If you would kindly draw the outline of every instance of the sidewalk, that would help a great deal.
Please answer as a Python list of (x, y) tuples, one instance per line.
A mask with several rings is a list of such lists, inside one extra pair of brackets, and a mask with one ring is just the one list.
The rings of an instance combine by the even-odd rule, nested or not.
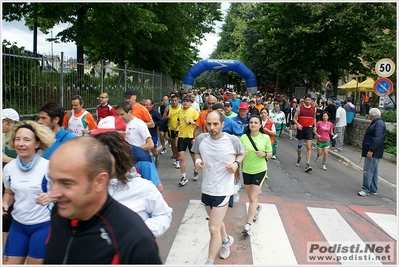
[[(329, 151), (329, 155), (339, 160), (341, 160), (351, 166), (361, 171), (363, 170), (364, 159), (361, 159), (361, 149), (354, 147), (345, 145), (342, 152), (333, 152), (334, 148), (330, 147)], [(382, 158), (379, 163), (379, 182), (382, 183), (396, 191), (397, 185), (397, 169), (396, 164), (386, 159)]]
[[(361, 149), (354, 147), (345, 145), (342, 152), (333, 152), (334, 148), (330, 147), (329, 151), (329, 155), (348, 164), (357, 169), (361, 171), (363, 170), (364, 159), (361, 159)], [(379, 165), (379, 182), (384, 183), (388, 186), (396, 190), (397, 186), (397, 170), (396, 163), (386, 159), (386, 155), (384, 153), (384, 157), (380, 160)], [(368, 115), (362, 116), (358, 113), (356, 113), (356, 118), (361, 119), (368, 119)]]
[[(349, 166), (358, 170), (363, 171), (364, 160), (361, 156), (361, 149), (351, 146), (343, 145), (343, 151), (339, 152), (334, 152), (334, 147), (329, 147), (329, 156), (333, 157), (338, 160), (340, 160), (345, 163)], [(379, 183), (382, 183), (393, 190), (397, 191), (397, 170), (396, 163), (388, 160), (384, 158), (382, 158), (379, 163)], [(314, 143), (313, 149), (315, 149), (316, 140), (313, 140), (313, 145)], [(288, 136), (290, 135), (287, 129), (284, 133)], [(294, 137), (296, 141), (297, 139)]]

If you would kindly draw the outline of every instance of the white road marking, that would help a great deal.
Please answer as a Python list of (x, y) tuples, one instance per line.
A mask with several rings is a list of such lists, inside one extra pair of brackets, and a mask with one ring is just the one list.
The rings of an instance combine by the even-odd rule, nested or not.
[(382, 214), (378, 213), (364, 212), (375, 222), (388, 234), (394, 239), (397, 240), (398, 232), (398, 223), (397, 216), (393, 214)]
[[(338, 211), (334, 209), (320, 208), (308, 207), (308, 210), (329, 244), (331, 246), (335, 245), (359, 244), (362, 248), (366, 245), (362, 240), (351, 227), (338, 212)], [(346, 260), (340, 260), (342, 265), (383, 265), (379, 260), (370, 260), (366, 261), (362, 260), (358, 261), (348, 259)], [(336, 255), (342, 258), (351, 255), (351, 253), (336, 253)], [(361, 255), (370, 255), (371, 259), (375, 259), (375, 255), (371, 253), (355, 253)]]
[[(256, 222), (252, 223), (251, 228), (252, 235), (250, 235), (253, 260), (253, 265), (298, 265), (297, 261), (281, 219), (277, 209), (276, 205), (272, 204), (260, 203), (262, 205), (262, 209), (258, 219)], [(246, 203), (247, 211), (249, 203)]]

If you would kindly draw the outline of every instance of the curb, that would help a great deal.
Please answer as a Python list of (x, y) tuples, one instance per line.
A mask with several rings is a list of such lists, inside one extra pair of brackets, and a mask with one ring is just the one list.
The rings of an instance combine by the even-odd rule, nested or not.
[[(353, 168), (363, 172), (363, 167), (360, 166), (356, 164), (351, 160), (344, 156), (338, 153), (331, 150), (329, 150), (328, 153), (329, 155), (334, 157), (335, 158), (344, 162), (349, 166)], [(378, 176), (380, 182), (384, 184), (390, 188), (396, 191), (397, 189), (397, 185), (380, 176)], [(315, 142), (312, 143), (315, 145)]]
[[(329, 150), (329, 155), (335, 158), (344, 162), (349, 166), (355, 169), (363, 172), (363, 167), (359, 166), (352, 161), (346, 157), (331, 150)], [(389, 188), (394, 190), (397, 191), (397, 185), (380, 176), (378, 176), (380, 182), (384, 184)], [(315, 148), (315, 141), (312, 141), (313, 145), (312, 148)], [(293, 140), (298, 140), (297, 138), (293, 136)], [(286, 129), (286, 134), (290, 135), (289, 134), (289, 131), (288, 133)]]

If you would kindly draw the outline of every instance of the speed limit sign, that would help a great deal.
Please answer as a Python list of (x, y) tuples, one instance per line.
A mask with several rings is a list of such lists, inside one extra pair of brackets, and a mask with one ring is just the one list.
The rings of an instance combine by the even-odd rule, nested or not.
[(395, 71), (395, 64), (391, 59), (385, 58), (378, 61), (375, 67), (375, 70), (379, 77), (390, 77)]

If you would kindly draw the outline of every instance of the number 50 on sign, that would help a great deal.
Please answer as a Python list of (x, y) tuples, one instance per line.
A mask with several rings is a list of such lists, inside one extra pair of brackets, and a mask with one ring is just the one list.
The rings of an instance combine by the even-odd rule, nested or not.
[(385, 58), (378, 61), (375, 67), (375, 70), (379, 77), (390, 77), (395, 71), (395, 64), (391, 59)]

